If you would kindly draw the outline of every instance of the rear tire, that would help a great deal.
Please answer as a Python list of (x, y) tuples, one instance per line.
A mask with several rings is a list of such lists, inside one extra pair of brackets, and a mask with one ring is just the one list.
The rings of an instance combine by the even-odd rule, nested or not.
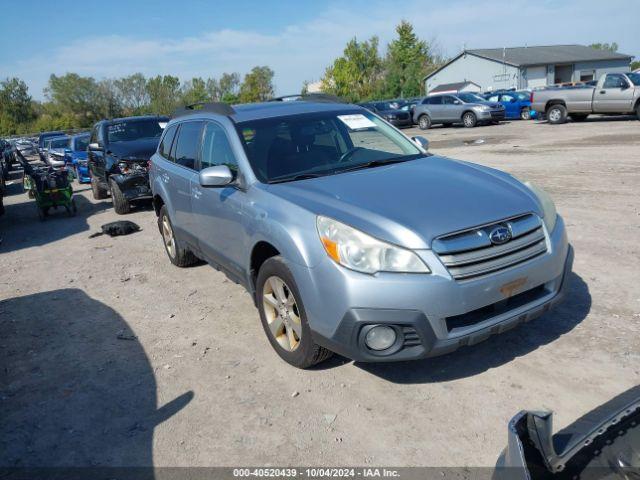
[(100, 186), (97, 181), (94, 177), (91, 177), (91, 186), (94, 200), (99, 200), (106, 199), (107, 197), (107, 190)]
[[(293, 276), (282, 257), (276, 256), (266, 260), (259, 270), (256, 285), (256, 303), (258, 307), (263, 328), (272, 346), (281, 358), (292, 366), (303, 369), (317, 364), (331, 357), (334, 353), (316, 344), (313, 340), (303, 303), (297, 285)], [(282, 287), (280, 296), (277, 289), (273, 288), (274, 283)], [(283, 317), (278, 314), (280, 308), (276, 305), (281, 305), (284, 312)], [(286, 298), (280, 299), (281, 294)], [(277, 323), (278, 327), (273, 326)]]
[(430, 128), (431, 128), (432, 124), (431, 120), (429, 116), (425, 114), (424, 114), (419, 117), (418, 121), (418, 125), (421, 130), (426, 130)]
[(530, 120), (531, 118), (531, 112), (529, 108), (523, 108), (520, 113), (520, 119), (523, 120)]
[(172, 264), (182, 268), (190, 266), (198, 262), (197, 258), (189, 249), (182, 247), (181, 243), (175, 236), (173, 227), (167, 211), (167, 207), (163, 205), (160, 210), (158, 218), (158, 226), (163, 239), (165, 250)]
[(567, 110), (565, 106), (560, 104), (556, 104), (558, 105), (553, 105), (548, 109), (546, 113), (547, 119), (550, 124), (562, 124), (566, 122), (568, 114)]
[(468, 128), (472, 128), (476, 126), (477, 124), (477, 116), (472, 112), (465, 112), (462, 117), (462, 121), (465, 127)]
[(130, 203), (124, 195), (121, 190), (119, 186), (115, 181), (111, 180), (110, 182), (111, 190), (112, 202), (116, 213), (121, 215), (129, 213), (131, 209)]
[(638, 120), (640, 120), (640, 101), (636, 106), (636, 115)]

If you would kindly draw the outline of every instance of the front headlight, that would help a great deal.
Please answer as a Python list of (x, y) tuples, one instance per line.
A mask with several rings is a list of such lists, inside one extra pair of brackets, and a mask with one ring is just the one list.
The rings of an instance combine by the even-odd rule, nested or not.
[(342, 223), (327, 217), (317, 216), (317, 223), (318, 234), (327, 254), (336, 262), (348, 268), (359, 272), (373, 274), (379, 272), (430, 273), (429, 269), (413, 251), (392, 245), (374, 238), (362, 232)]
[(555, 227), (557, 219), (557, 213), (555, 205), (552, 199), (548, 193), (534, 184), (528, 181), (523, 182), (536, 196), (540, 202), (543, 212), (543, 220), (549, 233), (551, 233)]
[(484, 111), (486, 112), (491, 110), (491, 107), (490, 107), (486, 105), (482, 105), (481, 107), (480, 105), (480, 110)]

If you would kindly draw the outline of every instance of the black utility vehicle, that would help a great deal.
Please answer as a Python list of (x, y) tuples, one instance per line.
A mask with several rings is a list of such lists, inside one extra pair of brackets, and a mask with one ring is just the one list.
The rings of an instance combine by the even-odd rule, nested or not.
[(99, 121), (92, 129), (88, 151), (88, 162), (94, 199), (105, 199), (110, 192), (116, 214), (124, 214), (130, 211), (131, 203), (138, 200), (151, 198), (148, 176), (148, 164), (158, 145), (161, 134), (169, 118), (158, 116), (141, 116)]
[(379, 102), (371, 102), (359, 104), (361, 106), (377, 114), (393, 125), (399, 128), (412, 126), (413, 125), (411, 116), (409, 112), (400, 109), (401, 105), (399, 103), (391, 101), (381, 101)]

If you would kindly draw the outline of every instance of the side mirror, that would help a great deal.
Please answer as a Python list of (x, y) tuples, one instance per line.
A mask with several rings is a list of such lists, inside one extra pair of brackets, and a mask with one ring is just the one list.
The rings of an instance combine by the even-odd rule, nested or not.
[(102, 147), (99, 143), (95, 142), (94, 143), (90, 143), (88, 147), (90, 151), (91, 150), (101, 150), (102, 148)]
[(426, 151), (428, 151), (429, 147), (429, 141), (425, 138), (421, 136), (416, 136), (411, 138), (412, 141), (417, 145)]
[(200, 171), (199, 176), (199, 182), (202, 187), (221, 187), (230, 184), (233, 180), (233, 174), (227, 165), (218, 165), (217, 166), (209, 167)]
[(629, 84), (625, 82), (621, 85), (621, 89), (623, 90), (627, 90), (626, 89), (630, 88)]

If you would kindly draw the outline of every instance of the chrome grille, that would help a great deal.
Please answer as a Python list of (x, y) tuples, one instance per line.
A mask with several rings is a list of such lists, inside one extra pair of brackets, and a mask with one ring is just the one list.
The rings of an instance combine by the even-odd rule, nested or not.
[[(433, 243), (433, 249), (437, 254), (454, 279), (459, 280), (465, 280), (502, 270), (521, 263), (547, 252), (546, 239), (540, 218), (532, 213), (517, 217), (437, 238)], [(500, 226), (507, 227), (511, 233), (512, 239), (502, 245), (494, 245), (489, 238), (491, 231)]]

